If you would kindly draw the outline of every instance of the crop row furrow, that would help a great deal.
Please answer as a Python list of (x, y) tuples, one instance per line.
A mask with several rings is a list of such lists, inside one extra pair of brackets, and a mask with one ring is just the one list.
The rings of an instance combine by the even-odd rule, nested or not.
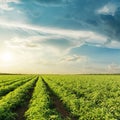
[(14, 78), (15, 77), (12, 78), (11, 76), (11, 79), (7, 79), (3, 81), (3, 80), (0, 79), (0, 83), (1, 81), (0, 86), (1, 87), (8, 85), (9, 85), (18, 81), (20, 81), (26, 79), (32, 78), (32, 76), (21, 76)]
[(62, 120), (60, 116), (56, 111), (52, 104), (52, 102), (49, 95), (49, 90), (48, 92), (44, 83), (40, 77), (39, 79), (34, 90), (32, 98), (30, 102), (29, 109), (26, 111), (25, 116), (26, 116), (26, 120)]
[[(102, 120), (113, 119), (118, 120), (120, 117), (120, 113), (119, 106), (120, 108), (120, 103), (119, 98), (120, 100), (120, 94), (119, 89), (120, 89), (119, 85), (119, 81), (118, 79), (114, 80), (105, 76), (97, 76), (85, 76), (77, 77), (73, 75), (73, 77), (71, 76), (49, 76), (49, 75), (46, 77), (44, 77), (46, 82), (48, 83), (51, 88), (59, 97), (63, 102), (64, 104), (68, 109), (74, 116), (78, 117), (79, 120), (85, 120), (89, 118), (90, 120), (93, 119), (104, 119)], [(102, 80), (101, 78), (103, 77), (104, 79)], [(116, 78), (118, 78), (117, 75)], [(87, 114), (86, 112), (87, 110)]]
[[(21, 81), (18, 81), (10, 85), (7, 86), (0, 87), (0, 97), (4, 96), (5, 94), (9, 93), (10, 91), (12, 91), (32, 79), (31, 78), (28, 78), (29, 79), (21, 80)], [(0, 99), (1, 99), (1, 98)]]
[(32, 88), (34, 84), (37, 80), (39, 78), (35, 77), (37, 78), (34, 78), (23, 85), (22, 85), (13, 91), (9, 93), (0, 100), (0, 120), (15, 120), (16, 116), (17, 116), (15, 112), (15, 110), (16, 108), (21, 106), (25, 104), (24, 103), (29, 94), (28, 94), (30, 89)]

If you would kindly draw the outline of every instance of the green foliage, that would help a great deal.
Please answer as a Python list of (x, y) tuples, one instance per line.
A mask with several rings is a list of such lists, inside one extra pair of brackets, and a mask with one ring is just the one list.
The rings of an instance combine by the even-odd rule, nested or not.
[(4, 95), (13, 90), (22, 85), (32, 79), (30, 78), (26, 78), (28, 79), (22, 79), (24, 80), (17, 81), (12, 84), (0, 87), (0, 97)]
[(0, 100), (0, 120), (15, 120), (16, 115), (13, 111), (13, 110), (22, 105), (23, 105), (23, 102), (25, 102), (26, 96), (29, 91), (30, 88), (32, 88), (34, 83), (35, 83), (36, 79), (37, 78), (35, 78), (31, 80), (23, 85), (22, 85), (13, 91), (9, 93)]
[(39, 79), (34, 90), (32, 98), (30, 102), (29, 109), (27, 110), (25, 114), (26, 118), (26, 120), (40, 120), (38, 119), (43, 120), (61, 120), (61, 119), (60, 115), (56, 112), (56, 110), (51, 107), (52, 105), (48, 91), (47, 92), (46, 87), (41, 78), (39, 78)]
[(63, 102), (66, 108), (75, 116), (81, 120), (119, 120), (120, 118), (120, 76), (118, 75), (60, 75), (48, 75), (44, 76), (45, 80), (53, 90), (59, 97)]
[[(78, 120), (120, 120), (120, 76), (118, 75), (43, 75), (44, 79), (48, 85), (49, 85), (52, 90), (59, 98), (63, 103), (67, 110)], [(37, 79), (37, 77), (30, 75), (3, 75), (5, 76), (0, 75), (0, 97), (1, 95), (0, 102), (0, 120), (16, 120), (16, 115), (15, 110), (21, 106), (25, 106), (25, 101), (28, 97), (29, 99), (29, 94), (28, 94), (30, 90), (34, 85), (34, 84)], [(49, 95), (49, 92), (41, 78), (40, 76), (37, 82), (33, 92), (32, 97), (29, 103), (29, 107), (27, 111), (25, 113), (26, 120), (63, 120), (60, 115), (56, 110), (53, 105), (53, 104)], [(70, 118), (66, 118), (66, 120), (70, 120)]]

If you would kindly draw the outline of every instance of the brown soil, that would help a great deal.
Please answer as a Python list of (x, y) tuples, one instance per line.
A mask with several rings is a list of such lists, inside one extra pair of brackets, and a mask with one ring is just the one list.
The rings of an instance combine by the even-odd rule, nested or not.
[(16, 120), (25, 120), (24, 114), (27, 109), (26, 105), (25, 107), (20, 107), (20, 108), (16, 110), (17, 115)]
[(27, 96), (29, 96), (26, 100), (26, 101), (23, 106), (16, 109), (15, 111), (17, 115), (16, 120), (25, 120), (25, 119), (24, 115), (28, 108), (29, 103), (33, 93), (35, 85), (38, 79), (38, 77), (35, 83), (32, 88), (31, 88), (27, 94)]
[(59, 114), (60, 112), (61, 117), (64, 119), (69, 118), (71, 120), (77, 120), (77, 119), (73, 117), (73, 116), (65, 107), (62, 102), (59, 98), (49, 86), (44, 80), (45, 79), (42, 79), (46, 86), (46, 87), (49, 92), (50, 97), (52, 102), (53, 102), (53, 105), (58, 112)]

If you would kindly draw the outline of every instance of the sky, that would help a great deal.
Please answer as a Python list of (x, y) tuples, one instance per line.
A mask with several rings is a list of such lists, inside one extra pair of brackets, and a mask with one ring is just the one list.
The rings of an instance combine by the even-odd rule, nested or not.
[(120, 0), (98, 0), (79, 0), (0, 0), (0, 72), (11, 73), (50, 73), (48, 74), (57, 73), (63, 74), (65, 73), (72, 74), (95, 73), (120, 73)]

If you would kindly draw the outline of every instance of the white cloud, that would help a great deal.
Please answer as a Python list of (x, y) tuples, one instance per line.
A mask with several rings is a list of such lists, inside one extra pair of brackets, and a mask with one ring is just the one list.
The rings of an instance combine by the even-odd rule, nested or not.
[(120, 49), (120, 42), (118, 41), (113, 40), (111, 41), (107, 44), (105, 46), (109, 48), (115, 48)]
[(85, 62), (89, 59), (85, 56), (75, 55), (68, 55), (70, 56), (66, 56), (61, 59), (60, 62), (61, 63), (75, 62)]
[(109, 64), (107, 67), (108, 74), (109, 73), (119, 73), (120, 71), (120, 66), (118, 64), (112, 63), (113, 64)]
[(107, 14), (114, 15), (115, 11), (116, 11), (117, 7), (116, 5), (112, 3), (109, 3), (107, 4), (101, 8), (97, 10), (97, 13), (100, 14)]
[(13, 10), (14, 8), (9, 5), (9, 3), (19, 3), (21, 1), (19, 0), (0, 0), (0, 9), (4, 10), (9, 11)]
[[(92, 42), (92, 41), (91, 41), (86, 38), (86, 36), (82, 38), (74, 38), (73, 36), (65, 37), (66, 36), (53, 35), (47, 34), (46, 36), (42, 35), (36, 36), (32, 35), (34, 36), (24, 37), (15, 37), (9, 40), (6, 40), (5, 44), (10, 47), (14, 48), (25, 49), (37, 49), (43, 51), (49, 50), (48, 51), (50, 52), (48, 53), (54, 54), (58, 56), (61, 54), (63, 55), (68, 54), (71, 49), (82, 46), (86, 40), (86, 42)], [(100, 43), (100, 41), (102, 45), (102, 40), (101, 41), (99, 37), (98, 43)], [(97, 40), (93, 40), (93, 42), (94, 43), (95, 41), (97, 45)], [(44, 50), (45, 49), (47, 50)]]
[(34, 59), (36, 60), (41, 58), (45, 58), (46, 60), (49, 59), (49, 56), (53, 58), (57, 57), (62, 55), (66, 53), (65, 51), (63, 54), (61, 54), (61, 50), (58, 49), (54, 47), (47, 45), (42, 45), (41, 43), (37, 43), (47, 38), (45, 38), (41, 36), (38, 37), (38, 36), (35, 37), (21, 38), (17, 37), (13, 38), (12, 39), (5, 42), (5, 46), (6, 46), (16, 52), (17, 51), (15, 50), (20, 51), (20, 55), (21, 53), (26, 54), (23, 56), (27, 57), (25, 56), (29, 54), (33, 53), (32, 55), (38, 58)]
[(13, 23), (8, 22), (10, 21), (4, 21), (0, 20), (0, 25), (5, 27), (12, 28), (19, 28), (24, 30), (25, 29), (39, 32), (49, 34), (55, 35), (59, 35), (73, 38), (84, 38), (97, 39), (101, 39), (105, 40), (105, 37), (94, 32), (90, 31), (74, 30), (63, 29), (50, 27), (36, 26), (31, 25), (27, 24)]
[(53, 39), (54, 38), (63, 38), (67, 39), (66, 38), (70, 40), (76, 41), (75, 43), (75, 47), (77, 42), (77, 46), (79, 46), (84, 43), (87, 42), (99, 44), (104, 44), (107, 40), (107, 38), (106, 37), (99, 34), (95, 32), (84, 30), (85, 31), (81, 30), (63, 29), (51, 27), (36, 26), (27, 24), (15, 23), (15, 22), (13, 23), (8, 21), (2, 20), (0, 20), (0, 26), (2, 27), (12, 29), (10, 30), (17, 29), (21, 29), (19, 30), (24, 31), (28, 33), (28, 34), (32, 34), (30, 33), (33, 32), (33, 31), (37, 33), (43, 34), (43, 35)]

